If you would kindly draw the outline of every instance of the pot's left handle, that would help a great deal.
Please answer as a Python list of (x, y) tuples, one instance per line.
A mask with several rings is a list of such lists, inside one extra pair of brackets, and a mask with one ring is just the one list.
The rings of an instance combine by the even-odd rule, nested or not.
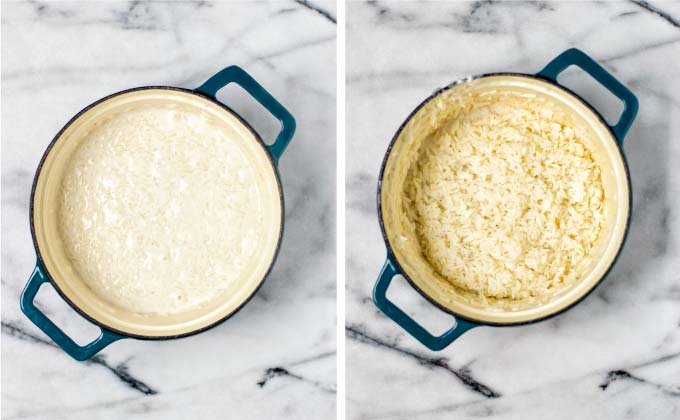
[(373, 296), (374, 302), (379, 309), (421, 343), (431, 350), (436, 351), (442, 350), (467, 331), (472, 328), (479, 325), (474, 323), (454, 318), (455, 324), (447, 331), (439, 336), (434, 336), (419, 324), (387, 298), (386, 294), (390, 284), (395, 275), (401, 274), (392, 260), (389, 254), (375, 286)]
[(270, 153), (276, 164), (290, 142), (295, 132), (296, 124), (294, 117), (263, 87), (243, 69), (237, 66), (230, 66), (215, 74), (194, 91), (210, 96), (214, 99), (218, 91), (233, 82), (239, 85), (251, 95), (275, 117), (281, 122), (281, 129), (276, 139), (272, 145), (267, 146)]
[(81, 346), (76, 343), (48, 318), (35, 306), (34, 301), (36, 295), (42, 284), (48, 282), (48, 280), (41, 267), (40, 262), (38, 262), (20, 298), (21, 309), (26, 316), (68, 354), (76, 360), (81, 361), (89, 359), (105, 347), (114, 342), (125, 337), (102, 328), (99, 337), (85, 346)]

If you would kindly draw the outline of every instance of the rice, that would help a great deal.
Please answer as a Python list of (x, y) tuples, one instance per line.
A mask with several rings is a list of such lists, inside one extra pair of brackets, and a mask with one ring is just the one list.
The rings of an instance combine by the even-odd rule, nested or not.
[(458, 103), (460, 110), (422, 142), (416, 160), (409, 169), (404, 187), (405, 198), (403, 211), (413, 225), (423, 255), (436, 272), (454, 285), (487, 297), (519, 299), (548, 295), (551, 290), (574, 281), (578, 276), (579, 269), (596, 245), (603, 223), (605, 198), (600, 169), (586, 145), (585, 133), (577, 129), (572, 119), (548, 101), (527, 95), (493, 91)]
[(116, 306), (132, 312), (171, 314), (190, 310), (207, 304), (239, 277), (251, 261), (263, 225), (256, 176), (240, 145), (207, 114), (184, 105), (147, 105), (126, 109), (94, 127), (80, 145), (69, 162), (63, 180), (59, 213), (62, 240), (75, 269), (92, 290)]

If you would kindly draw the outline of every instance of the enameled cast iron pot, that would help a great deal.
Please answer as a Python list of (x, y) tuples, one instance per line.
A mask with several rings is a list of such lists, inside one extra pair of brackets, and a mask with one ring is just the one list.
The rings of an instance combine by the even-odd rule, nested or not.
[[(467, 330), (480, 325), (508, 326), (532, 323), (554, 316), (568, 309), (586, 297), (602, 280), (612, 267), (622, 248), (630, 224), (631, 200), (630, 176), (622, 148), (623, 140), (637, 113), (638, 102), (634, 94), (603, 68), (580, 50), (570, 49), (558, 56), (537, 74), (501, 73), (487, 74), (465, 78), (438, 90), (418, 106), (400, 127), (391, 142), (382, 165), (378, 188), (378, 206), (380, 225), (387, 248), (387, 259), (374, 288), (374, 303), (389, 317), (429, 349), (442, 350)], [(424, 133), (438, 107), (463, 91), (489, 91), (509, 89), (544, 98), (557, 104), (588, 132), (592, 142), (588, 145), (602, 169), (603, 185), (605, 192), (605, 211), (609, 218), (600, 235), (605, 235), (593, 254), (593, 262), (581, 272), (579, 281), (547, 301), (480, 300), (474, 293), (458, 289), (435, 272), (411, 244), (418, 241), (403, 241), (403, 235), (407, 235), (399, 223), (401, 205), (400, 197), (409, 162), (404, 161), (414, 149), (414, 136)], [(432, 335), (386, 297), (386, 293), (393, 278), (401, 273), (416, 290), (434, 305), (454, 317), (454, 326), (439, 336)], [(583, 99), (557, 82), (558, 75), (572, 65), (580, 67), (624, 103), (624, 110), (618, 122), (612, 126), (608, 125), (600, 114)]]
[[(140, 87), (119, 92), (99, 100), (82, 110), (65, 125), (47, 148), (38, 167), (33, 184), (30, 205), (30, 221), (32, 237), (37, 254), (36, 266), (21, 296), (21, 308), (27, 317), (67, 353), (78, 361), (88, 359), (114, 341), (129, 337), (140, 339), (173, 339), (202, 332), (226, 320), (240, 309), (257, 292), (273, 265), (282, 239), (284, 207), (282, 190), (277, 168), (278, 160), (291, 140), (295, 131), (295, 121), (291, 114), (256, 81), (240, 67), (230, 66), (216, 74), (195, 90), (163, 86)], [(253, 166), (264, 187), (260, 193), (263, 201), (263, 219), (270, 227), (268, 235), (258, 245), (257, 256), (248, 274), (231, 286), (215, 301), (194, 310), (174, 315), (153, 316), (131, 313), (113, 305), (93, 292), (73, 268), (65, 254), (58, 231), (57, 199), (65, 164), (83, 139), (89, 128), (107, 116), (132, 104), (169, 104), (180, 104), (209, 114), (231, 131)], [(49, 281), (63, 299), (80, 314), (102, 329), (100, 336), (86, 346), (80, 346), (62, 331), (35, 306), (34, 299), (41, 285)], [(236, 83), (243, 88), (281, 122), (281, 129), (273, 144), (267, 146), (250, 125), (231, 109), (216, 100), (216, 93), (230, 83)]]

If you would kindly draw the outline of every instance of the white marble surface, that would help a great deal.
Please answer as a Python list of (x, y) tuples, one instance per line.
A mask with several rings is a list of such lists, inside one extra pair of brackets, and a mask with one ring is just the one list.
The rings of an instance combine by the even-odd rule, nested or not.
[[(348, 4), (347, 57), (347, 410), (349, 419), (457, 419), (482, 417), (498, 419), (680, 419), (680, 124), (680, 2), (656, 2), (651, 6), (625, 2), (611, 3), (475, 2), (409, 3), (380, 1)], [(638, 117), (626, 139), (624, 149), (630, 166), (634, 193), (634, 215), (627, 245), (611, 274), (596, 292), (571, 310), (555, 318), (534, 325), (511, 328), (477, 328), (466, 334), (441, 353), (429, 352), (373, 306), (371, 290), (386, 256), (378, 224), (375, 197), (380, 164), (391, 137), (411, 110), (437, 88), (466, 75), (497, 71), (537, 72), (553, 57), (570, 47), (578, 47), (592, 55), (636, 93), (641, 103)], [(408, 285), (394, 285), (394, 296), (419, 320), (440, 332), (450, 325), (450, 318), (431, 308)], [(614, 100), (590, 87), (582, 73), (571, 72), (563, 78), (608, 115), (615, 114)]]
[[(335, 291), (335, 46), (334, 2), (313, 2), (331, 15), (331, 19), (295, 1), (261, 2), (20, 2), (2, 2), (2, 419), (197, 419), (220, 418), (249, 419), (326, 419), (335, 417), (336, 396)], [(294, 114), (299, 131), (281, 160), (280, 169), (286, 201), (286, 231), (276, 267), (256, 297), (229, 321), (205, 333), (179, 340), (160, 342), (122, 340), (105, 349), (96, 360), (79, 364), (51, 345), (45, 336), (21, 314), (18, 297), (35, 263), (28, 222), (28, 205), (32, 178), (43, 151), (61, 126), (84, 106), (105, 95), (130, 87), (155, 84), (194, 88), (223, 67), (234, 64), (243, 66)], [(44, 286), (38, 299), (49, 316), (76, 336), (87, 340), (96, 332)], [(264, 112), (242, 95), (219, 95), (266, 135), (274, 132)]]

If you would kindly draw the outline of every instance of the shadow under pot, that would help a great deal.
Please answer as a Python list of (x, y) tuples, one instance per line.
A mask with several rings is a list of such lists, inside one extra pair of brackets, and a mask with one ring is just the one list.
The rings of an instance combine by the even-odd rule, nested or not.
[[(230, 318), (257, 292), (274, 264), (283, 235), (284, 201), (276, 163), (293, 137), (296, 122), (290, 113), (244, 70), (233, 65), (220, 71), (195, 90), (172, 87), (142, 87), (115, 93), (88, 106), (67, 123), (47, 148), (35, 176), (30, 203), (31, 232), (38, 258), (36, 267), (21, 296), (21, 308), (25, 315), (76, 361), (88, 359), (112, 342), (123, 338), (152, 339), (173, 339), (202, 332)], [(77, 345), (33, 304), (40, 286), (49, 281), (63, 299), (81, 315), (101, 328), (101, 335), (86, 346)], [(281, 129), (272, 145), (266, 145), (245, 120), (215, 98), (218, 91), (232, 82), (238, 84), (280, 121)]]
[[(602, 67), (580, 50), (570, 49), (558, 56), (537, 74), (497, 73), (465, 78), (437, 91), (417, 107), (400, 127), (390, 144), (381, 169), (378, 188), (378, 205), (381, 230), (388, 249), (387, 260), (374, 288), (374, 303), (388, 316), (430, 350), (441, 350), (471, 328), (483, 325), (509, 326), (533, 323), (561, 313), (585, 298), (602, 280), (612, 267), (621, 250), (629, 227), (631, 208), (630, 174), (622, 150), (623, 140), (637, 113), (638, 101), (630, 91)], [(562, 268), (561, 274), (568, 273), (559, 281), (539, 277), (544, 273), (536, 270), (530, 275), (539, 279), (537, 292), (523, 293), (521, 276), (499, 278), (479, 276), (481, 261), (513, 265), (536, 243), (509, 243), (508, 249), (484, 249), (486, 240), (498, 234), (506, 220), (497, 220), (499, 228), (495, 231), (474, 207), (484, 205), (485, 195), (458, 197), (435, 191), (436, 198), (426, 195), (453, 178), (458, 191), (486, 191), (486, 182), (506, 183), (513, 166), (521, 173), (531, 166), (531, 151), (520, 150), (521, 159), (510, 151), (508, 167), (497, 167), (495, 173), (481, 178), (465, 171), (481, 164), (473, 146), (448, 146), (457, 153), (443, 161), (437, 157), (450, 152), (430, 146), (438, 137), (462, 128), (464, 118), (473, 126), (468, 133), (484, 141), (475, 146), (487, 148), (483, 130), (490, 125), (508, 125), (508, 108), (547, 119), (559, 114), (582, 135), (581, 159), (590, 159), (598, 169), (597, 182), (601, 189), (595, 209), (600, 215), (595, 227), (598, 235), (576, 266)], [(439, 336), (430, 333), (387, 298), (386, 293), (393, 278), (400, 274), (433, 305), (454, 317), (454, 326)], [(623, 102), (625, 108), (617, 124), (610, 126), (597, 111), (578, 95), (557, 83), (558, 74), (573, 65), (578, 66)], [(509, 142), (524, 141), (535, 127), (516, 127), (500, 136)], [(496, 187), (496, 200), (511, 197), (522, 204), (538, 198), (531, 195), (514, 196), (511, 188)], [(562, 221), (557, 218), (536, 223), (539, 240), (542, 231), (560, 228)], [(433, 162), (449, 179), (433, 177), (419, 179)], [(542, 104), (547, 110), (523, 109), (525, 102)], [(510, 106), (494, 104), (495, 98), (514, 101)], [(551, 190), (550, 180), (542, 179), (548, 194), (560, 194)], [(513, 223), (525, 223), (521, 213), (513, 214)], [(565, 200), (584, 201), (576, 192)], [(456, 228), (464, 225), (466, 230), (460, 237)], [(503, 150), (486, 150), (491, 157)], [(532, 264), (528, 258), (524, 268), (530, 271)], [(451, 260), (449, 252), (453, 252), (460, 260)], [(550, 167), (551, 162), (545, 161), (541, 165)], [(506, 143), (496, 147), (511, 147)], [(555, 131), (565, 130), (557, 125)]]

